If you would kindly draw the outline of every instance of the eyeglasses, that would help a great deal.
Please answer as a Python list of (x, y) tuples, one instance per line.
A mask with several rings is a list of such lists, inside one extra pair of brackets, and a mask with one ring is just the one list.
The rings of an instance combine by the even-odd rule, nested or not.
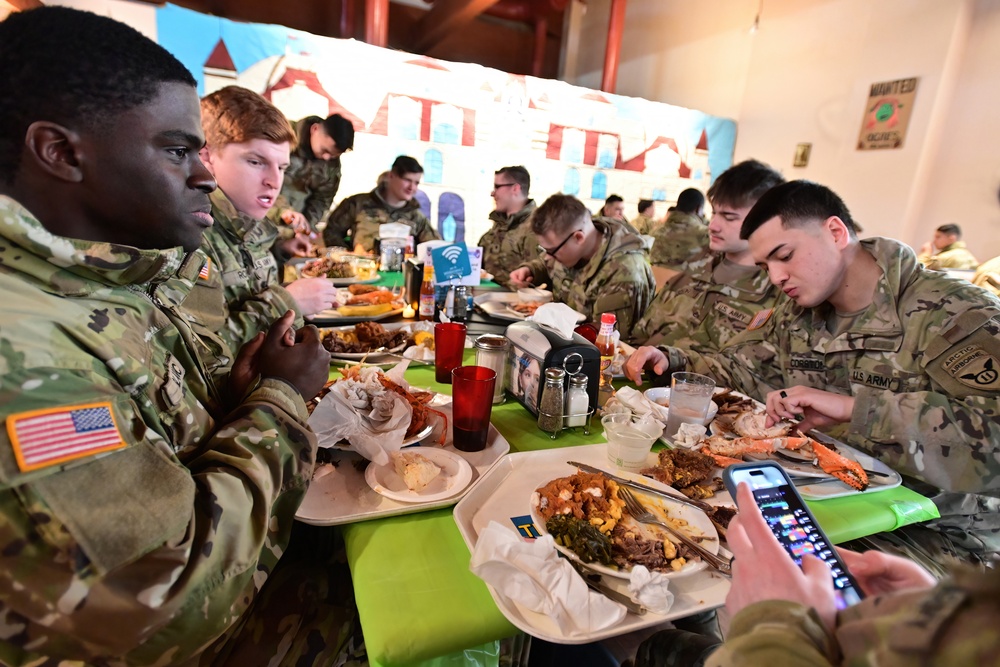
[(575, 234), (578, 230), (573, 230), (565, 239), (554, 248), (550, 250), (538, 244), (538, 249), (548, 255), (554, 257), (559, 251)]
[(505, 187), (509, 187), (517, 184), (515, 183), (504, 183), (500, 184), (494, 184), (493, 192), (494, 191), (495, 192)]

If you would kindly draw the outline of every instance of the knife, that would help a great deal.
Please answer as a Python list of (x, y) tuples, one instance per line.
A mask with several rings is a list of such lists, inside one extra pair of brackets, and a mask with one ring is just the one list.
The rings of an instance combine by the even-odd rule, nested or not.
[(614, 602), (621, 604), (631, 613), (638, 615), (644, 615), (647, 611), (645, 607), (627, 595), (616, 590), (604, 583), (601, 574), (588, 569), (586, 565), (569, 557), (560, 552), (560, 556), (567, 560), (590, 588), (603, 595)]
[(654, 494), (678, 503), (689, 505), (709, 514), (713, 513), (715, 509), (712, 505), (682, 496), (678, 496), (626, 478), (620, 477), (596, 467), (586, 464), (573, 461), (566, 462), (587, 472), (601, 474), (605, 476), (619, 484), (625, 485), (644, 492)]

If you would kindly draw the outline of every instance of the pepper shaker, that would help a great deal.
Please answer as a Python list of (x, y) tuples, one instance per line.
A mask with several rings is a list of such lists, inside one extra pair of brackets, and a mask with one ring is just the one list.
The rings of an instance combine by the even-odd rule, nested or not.
[(564, 400), (564, 391), (565, 371), (560, 368), (548, 368), (545, 372), (545, 381), (539, 406), (537, 425), (540, 429), (554, 434), (562, 428)]

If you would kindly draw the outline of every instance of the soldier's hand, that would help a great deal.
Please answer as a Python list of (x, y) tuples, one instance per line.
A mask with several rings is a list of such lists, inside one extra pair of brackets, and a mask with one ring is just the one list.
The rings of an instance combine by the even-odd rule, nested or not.
[(529, 286), (533, 283), (534, 277), (529, 267), (521, 267), (509, 273), (509, 280), (511, 287), (518, 288), (524, 288)]
[(920, 565), (909, 559), (873, 550), (862, 553), (838, 548), (839, 555), (866, 595), (876, 595), (910, 589), (925, 589), (935, 586), (937, 581), (933, 575)]
[(307, 235), (297, 233), (293, 238), (282, 241), (278, 244), (281, 249), (286, 255), (296, 257), (310, 257), (315, 253), (315, 248)]
[(774, 536), (756, 504), (748, 484), (740, 482), (736, 496), (739, 513), (727, 529), (727, 543), (734, 555), (731, 587), (726, 599), (727, 610), (733, 615), (749, 605), (766, 600), (789, 600), (815, 609), (828, 629), (833, 629), (836, 613), (836, 606), (832, 576), (828, 565), (815, 556), (807, 555), (802, 558), (802, 567), (797, 566)]
[(309, 234), (311, 231), (308, 220), (303, 214), (293, 209), (285, 209), (280, 216), (283, 222), (293, 228), (296, 233)]
[(854, 407), (854, 396), (838, 394), (804, 386), (794, 386), (781, 390), (768, 393), (766, 400), (766, 406), (768, 417), (768, 427), (781, 420), (799, 420), (798, 429), (804, 432), (814, 428), (821, 428), (851, 421)]
[(288, 335), (294, 321), (295, 313), (289, 310), (270, 327), (263, 341), (258, 357), (260, 377), (281, 379), (290, 384), (307, 400), (315, 396), (323, 387), (329, 375), (330, 354), (322, 345), (318, 329), (310, 325), (296, 331), (293, 344), (289, 346)]
[(325, 278), (303, 278), (286, 285), (286, 289), (291, 294), (303, 315), (308, 317), (330, 308), (337, 298), (337, 290), (333, 285), (331, 281)]
[(265, 338), (264, 333), (260, 332), (252, 339), (241, 347), (235, 359), (229, 375), (229, 387), (230, 395), (237, 401), (242, 399), (259, 375), (258, 355)]
[(643, 370), (648, 368), (659, 376), (669, 370), (669, 362), (665, 354), (658, 347), (648, 346), (641, 346), (627, 359), (624, 369), (625, 376), (638, 386), (642, 386), (642, 378)]

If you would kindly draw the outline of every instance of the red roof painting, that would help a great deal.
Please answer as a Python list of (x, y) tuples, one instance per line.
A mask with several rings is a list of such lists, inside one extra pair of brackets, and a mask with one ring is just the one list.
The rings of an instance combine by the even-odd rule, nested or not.
[(237, 71), (229, 52), (222, 39), (220, 39), (204, 64), (204, 67), (235, 72)]
[(349, 111), (327, 93), (320, 82), (316, 73), (311, 71), (293, 68), (286, 68), (281, 77), (273, 84), (264, 91), (263, 96), (270, 101), (273, 92), (291, 87), (297, 84), (305, 85), (308, 89), (326, 98), (328, 102), (328, 110), (327, 115), (338, 114), (351, 121), (357, 131), (365, 129), (365, 122)]

